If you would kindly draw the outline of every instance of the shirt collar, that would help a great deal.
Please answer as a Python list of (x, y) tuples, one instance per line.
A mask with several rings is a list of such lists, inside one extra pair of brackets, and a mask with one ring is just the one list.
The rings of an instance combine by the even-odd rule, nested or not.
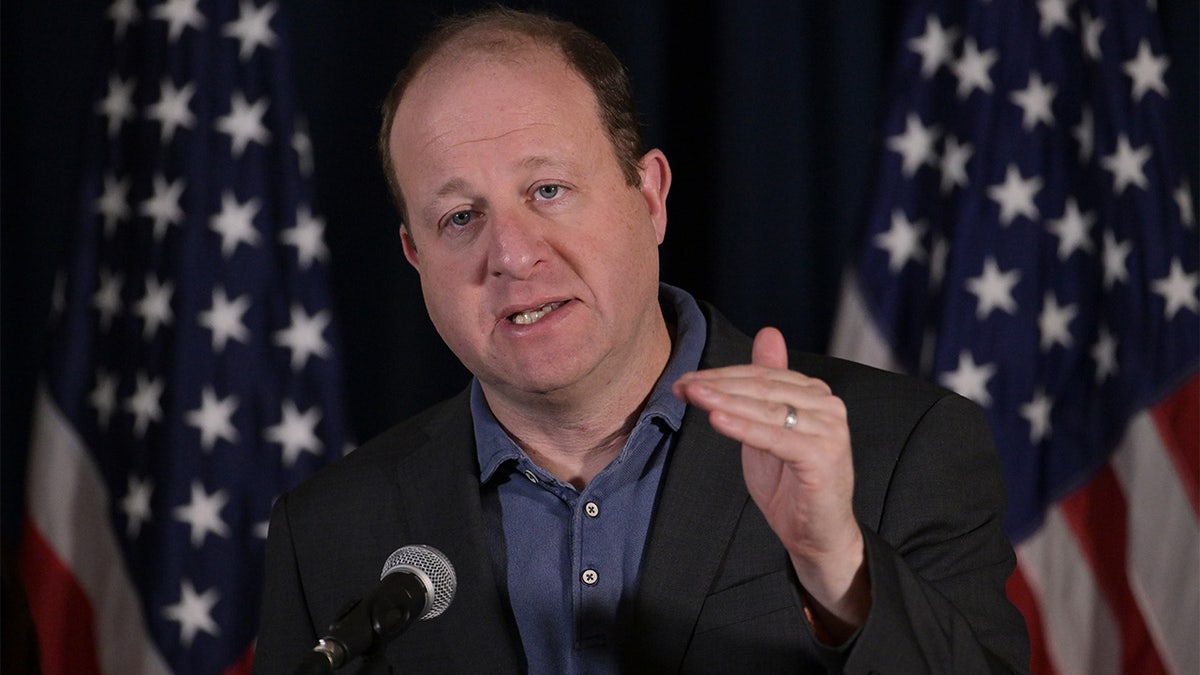
[[(705, 345), (707, 328), (706, 320), (693, 297), (681, 289), (660, 282), (659, 301), (668, 322), (674, 321), (675, 329), (672, 353), (663, 372), (651, 393), (638, 421), (638, 427), (658, 419), (674, 432), (678, 431), (687, 405), (672, 394), (672, 385), (680, 376), (697, 368)], [(525, 454), (504, 430), (493, 415), (477, 378), (472, 378), (470, 401), (482, 484), (488, 482), (502, 464), (510, 460), (528, 460)], [(624, 461), (628, 446), (622, 452), (617, 461)]]

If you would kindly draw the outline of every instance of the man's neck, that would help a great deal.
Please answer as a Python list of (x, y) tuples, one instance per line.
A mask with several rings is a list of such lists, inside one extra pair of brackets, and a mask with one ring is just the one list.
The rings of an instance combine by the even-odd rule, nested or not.
[(512, 396), (481, 383), (493, 414), (504, 429), (537, 465), (561, 480), (582, 489), (622, 451), (670, 357), (674, 328), (663, 321), (652, 333), (645, 349), (602, 388), (591, 390), (586, 397), (570, 391)]

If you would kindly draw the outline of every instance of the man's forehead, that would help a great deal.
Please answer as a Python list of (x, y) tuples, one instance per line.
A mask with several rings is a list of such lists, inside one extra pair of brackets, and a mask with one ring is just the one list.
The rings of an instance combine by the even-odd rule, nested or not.
[(437, 79), (478, 68), (499, 65), (520, 65), (536, 62), (542, 64), (556, 63), (567, 69), (571, 69), (565, 57), (557, 46), (541, 43), (528, 36), (505, 31), (499, 32), (473, 29), (457, 36), (441, 46), (415, 74), (413, 84), (423, 80)]

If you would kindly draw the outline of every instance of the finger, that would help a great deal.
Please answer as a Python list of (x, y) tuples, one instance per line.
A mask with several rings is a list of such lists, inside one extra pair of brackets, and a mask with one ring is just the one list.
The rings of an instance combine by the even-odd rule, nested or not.
[[(770, 425), (782, 425), (791, 410), (799, 411), (810, 407), (819, 409), (819, 405), (807, 401), (813, 397), (795, 393), (772, 395), (763, 393), (762, 388), (754, 387), (751, 395), (745, 395), (710, 386), (706, 383), (685, 388), (686, 398), (688, 402), (712, 413), (718, 412), (724, 415), (741, 418), (752, 422)], [(804, 406), (796, 409), (787, 401), (804, 400)]]
[(790, 403), (799, 407), (809, 405), (808, 399), (819, 400), (832, 394), (831, 390), (827, 384), (820, 380), (803, 376), (780, 378), (727, 376), (720, 377), (692, 378), (679, 380), (677, 389), (684, 392), (705, 389), (732, 396), (739, 396), (766, 401)]
[(775, 368), (786, 369), (788, 365), (786, 343), (782, 333), (774, 327), (764, 327), (757, 334), (753, 343), (751, 364)]
[(826, 449), (840, 446), (848, 439), (837, 431), (837, 427), (816, 416), (799, 416), (797, 425), (792, 430), (784, 429), (780, 423), (766, 423), (730, 414), (723, 411), (714, 411), (710, 416), (710, 422), (715, 430), (735, 441), (788, 462), (796, 461), (816, 453), (821, 454)]
[(750, 364), (736, 365), (693, 371), (680, 375), (680, 380), (736, 378), (759, 378), (774, 379), (784, 381), (799, 381), (810, 378), (802, 373), (782, 368), (776, 368)]

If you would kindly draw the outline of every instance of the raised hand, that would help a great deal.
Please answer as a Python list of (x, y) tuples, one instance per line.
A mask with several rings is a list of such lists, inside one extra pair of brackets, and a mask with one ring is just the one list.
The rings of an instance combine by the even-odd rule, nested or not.
[(751, 364), (686, 373), (673, 385), (676, 396), (709, 412), (710, 423), (719, 432), (742, 443), (742, 465), (748, 491), (787, 550), (799, 578), (809, 596), (810, 607), (833, 640), (847, 636), (864, 621), (871, 601), (862, 535), (852, 509), (854, 477), (849, 432), (844, 404), (823, 381), (787, 369), (786, 345), (782, 334), (774, 328), (763, 328), (755, 337)]

